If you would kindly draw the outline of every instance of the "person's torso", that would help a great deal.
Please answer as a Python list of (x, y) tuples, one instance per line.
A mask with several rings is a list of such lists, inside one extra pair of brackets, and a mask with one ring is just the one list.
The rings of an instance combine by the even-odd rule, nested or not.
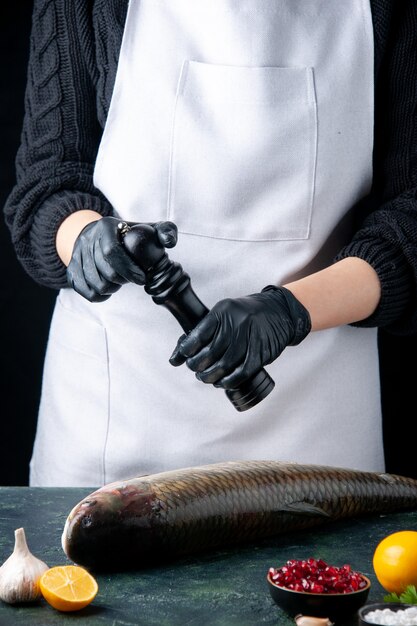
[[(208, 307), (224, 297), (235, 297), (261, 290), (267, 284), (278, 284), (325, 267), (351, 235), (351, 208), (368, 193), (372, 182), (373, 114), (373, 33), (369, 1), (357, 0), (335, 5), (326, 1), (220, 0), (196, 3), (192, 0), (131, 0), (126, 24), (112, 100), (95, 168), (95, 182), (124, 220), (141, 221), (173, 220), (179, 227), (178, 245), (168, 254), (189, 272), (196, 293)], [(297, 348), (289, 348), (268, 369), (278, 385), (257, 407), (238, 415), (221, 390), (201, 384), (186, 367), (174, 368), (167, 361), (181, 331), (175, 319), (153, 302), (140, 286), (126, 285), (103, 304), (90, 304), (69, 289), (60, 292), (48, 349), (48, 363), (66, 362), (61, 374), (66, 380), (87, 349), (84, 376), (95, 387), (83, 390), (90, 412), (78, 425), (97, 440), (95, 474), (100, 482), (135, 473), (236, 458), (279, 458), (383, 469), (376, 331), (344, 327), (312, 334)], [(44, 392), (44, 406), (69, 403), (70, 411), (80, 413), (80, 398), (60, 397), (57, 390)], [(64, 343), (67, 350), (76, 331), (80, 347), (74, 362), (58, 353)], [(80, 459), (83, 455), (81, 434), (76, 446)]]

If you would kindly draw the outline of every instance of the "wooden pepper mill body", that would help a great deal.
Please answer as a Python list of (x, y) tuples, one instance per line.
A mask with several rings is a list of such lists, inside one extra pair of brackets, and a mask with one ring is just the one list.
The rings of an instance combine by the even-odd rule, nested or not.
[[(179, 263), (171, 261), (159, 240), (155, 228), (148, 224), (135, 224), (131, 226), (122, 221), (119, 225), (119, 231), (123, 244), (130, 255), (146, 274), (145, 290), (152, 298), (154, 302), (167, 308), (176, 319), (186, 333), (190, 332), (209, 311), (194, 292), (189, 275), (185, 272)], [(244, 411), (256, 405), (270, 393), (274, 387), (274, 382), (263, 367), (256, 375), (235, 389), (225, 390), (226, 395), (238, 411)]]

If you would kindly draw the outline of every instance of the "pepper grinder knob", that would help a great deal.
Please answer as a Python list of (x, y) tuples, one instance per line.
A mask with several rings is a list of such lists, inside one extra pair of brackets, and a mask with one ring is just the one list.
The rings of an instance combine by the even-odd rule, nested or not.
[[(149, 224), (141, 223), (130, 226), (125, 222), (119, 222), (118, 227), (120, 238), (128, 253), (144, 272), (146, 277), (145, 290), (152, 298), (154, 302), (167, 308), (180, 324), (186, 333), (190, 332), (209, 311), (197, 296), (192, 288), (190, 278), (179, 263), (171, 261), (159, 239), (155, 228)], [(227, 396), (237, 410), (241, 412), (253, 407), (266, 397), (274, 389), (275, 383), (263, 367), (258, 373), (235, 389), (225, 390)]]

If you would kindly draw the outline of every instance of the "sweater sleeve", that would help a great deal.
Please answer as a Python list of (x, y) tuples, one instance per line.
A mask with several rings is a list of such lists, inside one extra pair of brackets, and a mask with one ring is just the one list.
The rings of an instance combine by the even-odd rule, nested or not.
[(94, 42), (91, 13), (92, 0), (35, 0), (34, 4), (25, 100), (25, 113), (20, 145), (16, 159), (16, 184), (9, 195), (4, 208), (6, 222), (10, 230), (17, 257), (29, 275), (40, 284), (57, 289), (66, 286), (66, 270), (57, 253), (55, 243), (56, 233), (60, 224), (69, 214), (80, 209), (90, 209), (104, 215), (112, 214), (112, 206), (93, 185), (94, 163), (102, 131), (97, 120), (94, 57)]
[(381, 284), (381, 299), (378, 307), (372, 316), (354, 325), (363, 327), (378, 326), (394, 334), (407, 334), (417, 332), (417, 36), (417, 3), (413, 0), (407, 0), (397, 5), (391, 20), (391, 28), (376, 76), (374, 168), (374, 180), (372, 196), (369, 203), (373, 205), (350, 243), (338, 253), (336, 260), (355, 255), (371, 264), (378, 274)]

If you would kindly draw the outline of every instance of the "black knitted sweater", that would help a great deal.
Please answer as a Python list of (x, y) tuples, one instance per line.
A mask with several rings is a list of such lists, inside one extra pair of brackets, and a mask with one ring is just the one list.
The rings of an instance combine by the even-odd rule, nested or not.
[[(16, 159), (16, 184), (9, 195), (4, 210), (17, 256), (27, 272), (40, 284), (56, 289), (66, 287), (66, 269), (56, 253), (55, 236), (60, 223), (71, 213), (80, 209), (91, 209), (103, 215), (112, 214), (112, 206), (93, 185), (94, 164), (112, 93), (128, 1), (121, 0), (35, 0), (34, 8), (23, 127), (20, 147)], [(364, 259), (374, 267), (381, 281), (382, 297), (376, 313), (357, 325), (383, 327), (392, 333), (403, 334), (417, 332), (417, 0), (371, 0), (375, 50), (375, 87), (374, 174), (372, 192), (356, 206), (356, 231), (352, 241), (339, 252), (337, 259), (354, 256)]]

